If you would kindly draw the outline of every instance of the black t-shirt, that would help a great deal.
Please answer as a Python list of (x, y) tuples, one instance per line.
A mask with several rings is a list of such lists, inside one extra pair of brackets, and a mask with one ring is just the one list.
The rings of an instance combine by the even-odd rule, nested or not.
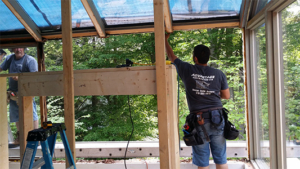
[(190, 112), (196, 111), (198, 110), (211, 108), (218, 107), (222, 107), (220, 95), (220, 90), (224, 90), (228, 88), (228, 86), (225, 74), (221, 70), (209, 67), (209, 66), (194, 65), (184, 62), (177, 58), (174, 62), (177, 68), (179, 76), (180, 76), (185, 86), (187, 100)]

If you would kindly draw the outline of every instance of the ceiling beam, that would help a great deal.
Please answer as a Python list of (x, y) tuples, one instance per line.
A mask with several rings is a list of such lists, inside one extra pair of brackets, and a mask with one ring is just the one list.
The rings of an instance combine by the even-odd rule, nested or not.
[[(232, 19), (229, 21), (216, 20), (214, 21), (202, 21), (194, 22), (174, 23), (173, 25), (173, 29), (174, 31), (183, 30), (202, 29), (217, 28), (238, 28), (240, 23), (238, 19)], [(139, 26), (125, 27), (107, 28), (106, 30), (106, 34), (109, 35), (133, 34), (138, 33), (150, 33), (154, 32), (154, 26), (152, 25), (148, 25), (146, 26)], [(21, 40), (24, 42), (32, 42), (32, 38), (27, 35), (28, 36), (22, 35), (18, 35), (10, 36), (1, 34), (0, 41), (0, 47), (3, 45)], [(79, 37), (83, 37), (96, 36), (98, 35), (96, 30), (94, 29), (86, 29), (82, 30), (73, 30), (72, 34), (73, 38)], [(55, 33), (43, 33), (42, 36), (45, 39), (49, 40), (58, 39), (62, 39), (62, 34), (61, 32), (57, 32)]]
[(41, 42), (42, 42), (42, 37), (39, 29), (37, 26), (30, 17), (24, 10), (17, 1), (2, 0), (3, 2), (10, 10), (16, 17), (21, 23), (29, 33), (36, 41)]
[(106, 37), (105, 28), (105, 26), (97, 10), (95, 5), (92, 0), (81, 0), (81, 1), (87, 12), (97, 32), (100, 37)]
[(170, 11), (169, 0), (164, 0), (164, 17), (165, 29), (168, 33), (172, 33), (173, 32), (172, 23), (171, 13)]

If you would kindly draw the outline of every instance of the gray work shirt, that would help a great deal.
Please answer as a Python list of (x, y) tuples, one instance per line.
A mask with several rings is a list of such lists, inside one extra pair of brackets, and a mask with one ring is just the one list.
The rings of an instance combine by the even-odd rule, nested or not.
[(177, 58), (174, 62), (177, 68), (179, 76), (180, 76), (183, 82), (185, 87), (187, 100), (190, 112), (217, 107), (222, 107), (220, 95), (220, 90), (224, 90), (228, 88), (228, 86), (225, 74), (221, 70), (209, 67), (209, 66), (194, 65), (184, 62)]
[[(0, 66), (2, 70), (7, 70), (8, 68), (9, 73), (13, 73), (30, 72), (37, 72), (38, 70), (37, 61), (31, 56), (27, 55), (26, 63), (24, 64), (25, 66), (24, 70), (23, 67), (23, 63), (26, 53), (21, 59), (17, 60), (16, 61), (15, 56), (13, 53), (12, 55), (8, 55)], [(18, 91), (18, 81), (16, 81), (11, 78), (9, 78), (9, 90), (16, 92)], [(10, 57), (14, 57), (11, 59), (11, 63), (9, 65), (9, 61)]]

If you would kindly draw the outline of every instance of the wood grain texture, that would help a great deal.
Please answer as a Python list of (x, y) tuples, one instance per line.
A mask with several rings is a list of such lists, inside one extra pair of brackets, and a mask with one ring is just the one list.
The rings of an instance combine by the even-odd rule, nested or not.
[(6, 169), (4, 168), (9, 168), (9, 160), (8, 141), (8, 130), (7, 123), (8, 125), (7, 114), (7, 109), (6, 94), (6, 90), (7, 86), (6, 83), (6, 79), (5, 77), (1, 77), (0, 80), (0, 126), (0, 136), (1, 134), (0, 141), (0, 168)]
[[(63, 51), (63, 83), (64, 109), (64, 113), (66, 129), (66, 133), (70, 148), (71, 151), (73, 156), (74, 161), (76, 164), (75, 145), (75, 126), (74, 103), (74, 86), (73, 65), (73, 61), (72, 38), (72, 24), (71, 5), (71, 1), (67, 0), (63, 0), (61, 1), (62, 21), (62, 39), (63, 45), (62, 43)], [(67, 167), (68, 167), (68, 163), (66, 162)]]

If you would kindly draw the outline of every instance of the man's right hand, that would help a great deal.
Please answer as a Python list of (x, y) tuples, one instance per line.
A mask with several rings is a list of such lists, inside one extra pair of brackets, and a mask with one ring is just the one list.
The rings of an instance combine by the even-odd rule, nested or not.
[(12, 79), (16, 81), (18, 81), (18, 76), (13, 76)]

